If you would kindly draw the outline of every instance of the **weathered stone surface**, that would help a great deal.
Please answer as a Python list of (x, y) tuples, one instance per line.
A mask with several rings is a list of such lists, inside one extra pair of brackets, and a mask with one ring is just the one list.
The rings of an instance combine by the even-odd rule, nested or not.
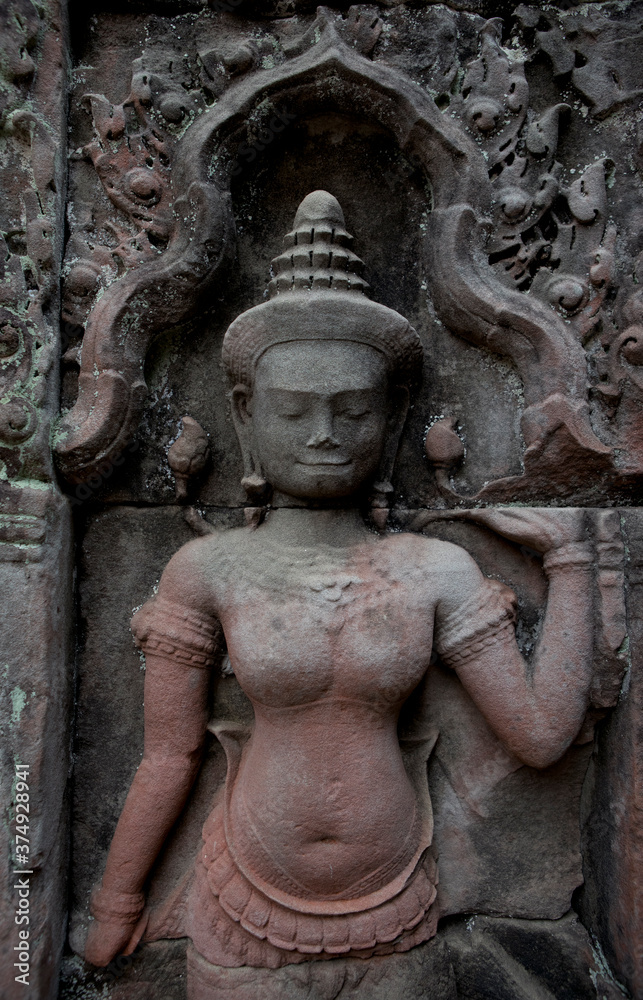
[[(64, 239), (64, 195), (66, 188), (66, 117), (68, 56), (64, 5), (55, 1), (39, 6), (19, 0), (0, 9), (0, 560), (1, 784), (2, 792), (0, 918), (0, 993), (9, 1000), (31, 991), (46, 1000), (56, 997), (60, 957), (65, 936), (68, 853), (68, 780), (73, 668), (70, 660), (73, 613), (72, 582), (72, 534), (68, 505), (54, 483), (50, 438), (51, 422), (59, 406), (59, 278)], [(16, 804), (30, 806), (28, 829), (16, 830)], [(17, 907), (28, 901), (30, 923), (15, 924)], [(16, 764), (28, 764), (28, 779), (17, 788)], [(30, 961), (15, 966), (17, 946), (26, 945)], [(29, 890), (16, 888), (21, 857)], [(16, 981), (16, 975), (27, 972), (26, 980)]]
[(640, 510), (623, 512), (628, 550), (628, 616), (629, 666), (617, 708), (611, 717), (602, 725), (588, 784), (584, 807), (585, 884), (581, 898), (581, 912), (584, 919), (594, 927), (607, 957), (636, 998), (641, 996), (643, 989), (641, 945), (641, 912), (643, 865), (643, 840), (641, 836), (642, 781), (641, 762), (642, 716), (641, 615), (641, 562), (640, 549), (643, 527)]
[[(233, 992), (244, 1000), (255, 1000), (260, 996), (270, 1000), (302, 1000), (313, 997), (317, 1000), (431, 1000), (458, 1000), (449, 950), (442, 942), (434, 941), (407, 954), (369, 961), (340, 959), (324, 963), (310, 963), (288, 970), (234, 969), (220, 970), (214, 996)], [(158, 942), (141, 946), (130, 959), (120, 958), (107, 970), (89, 970), (79, 958), (70, 958), (64, 964), (59, 1000), (185, 1000), (185, 941), (177, 942)]]
[(58, 407), (58, 322), (60, 261), (63, 245), (63, 197), (66, 176), (64, 148), (59, 138), (65, 134), (67, 56), (64, 7), (56, 2), (39, 12), (27, 1), (2, 7), (2, 23), (0, 123), (3, 131), (3, 158), (0, 170), (0, 203), (2, 266), (0, 301), (0, 355), (2, 359), (0, 419), (0, 458), (9, 478), (31, 477), (41, 480), (52, 474), (48, 429)]
[(461, 689), (452, 687), (452, 679), (436, 669), (428, 685), (441, 735), (430, 767), (430, 783), (436, 818), (435, 836), (440, 868), (440, 892), (442, 913), (505, 913), (521, 917), (554, 919), (568, 911), (574, 891), (582, 882), (579, 828), (578, 819), (581, 792), (591, 750), (589, 746), (570, 749), (564, 760), (543, 773), (520, 767), (519, 762), (507, 755)]
[[(221, 970), (215, 988), (221, 995), (234, 990), (234, 995), (251, 1000), (260, 996), (273, 999), (303, 1000), (312, 996), (317, 1000), (509, 1000), (617, 1000), (624, 995), (595, 951), (584, 928), (575, 915), (569, 914), (557, 921), (505, 919), (479, 916), (447, 921), (439, 937), (405, 955), (367, 961), (339, 959), (330, 963), (312, 963), (288, 970), (233, 969)], [(106, 970), (87, 970), (79, 958), (66, 959), (61, 982), (60, 1000), (98, 1000), (106, 997), (110, 1000), (185, 1000), (184, 942), (159, 942), (142, 946), (131, 957), (118, 959)]]
[[(215, 991), (223, 995), (227, 992), (241, 1000), (251, 1000), (258, 996), (265, 996), (269, 1000), (300, 1000), (313, 996), (322, 1000), (387, 1000), (398, 997), (412, 1000), (456, 1000), (457, 996), (454, 976), (448, 949), (442, 941), (435, 940), (414, 949), (411, 953), (366, 961), (345, 959), (337, 959), (331, 962), (313, 962), (281, 970), (243, 969), (220, 969), (213, 983)], [(206, 990), (202, 995), (206, 997), (213, 994)]]
[[(150, 596), (168, 559), (192, 535), (177, 508), (144, 509), (116, 506), (88, 515), (80, 533), (79, 602), (81, 647), (79, 656), (75, 748), (76, 761), (72, 813), (72, 847), (74, 859), (71, 881), (70, 941), (75, 951), (83, 952), (90, 892), (103, 866), (114, 828), (128, 788), (142, 754), (143, 662), (133, 643), (129, 622), (133, 612)], [(197, 847), (209, 798), (225, 774), (224, 756), (218, 742), (213, 739), (191, 810), (159, 872), (161, 896), (178, 879)], [(228, 694), (227, 685), (239, 687), (233, 679), (222, 679), (217, 694), (223, 715), (245, 721), (244, 705)], [(231, 526), (243, 520), (241, 512), (210, 512), (214, 525)]]
[(185, 947), (184, 941), (164, 941), (142, 946), (132, 956), (120, 956), (105, 970), (90, 969), (78, 956), (67, 956), (63, 963), (60, 985), (59, 1000), (158, 1000), (186, 1000)]
[[(456, 681), (435, 665), (429, 684), (434, 722), (442, 732), (428, 773), (436, 815), (436, 842), (439, 851), (441, 900), (446, 912), (503, 913), (532, 918), (557, 918), (568, 910), (572, 892), (582, 881), (578, 819), (580, 794), (590, 746), (574, 748), (563, 763), (541, 774), (524, 768), (501, 747)], [(172, 551), (189, 535), (178, 512), (117, 507), (89, 517), (82, 544), (81, 605), (86, 622), (80, 669), (78, 737), (74, 825), (74, 911), (71, 942), (82, 951), (89, 891), (103, 865), (108, 844), (134, 767), (140, 757), (142, 685), (143, 676), (127, 625), (131, 612), (145, 599)], [(529, 650), (545, 591), (541, 571), (533, 554), (493, 540), (489, 532), (473, 524), (450, 524), (430, 528), (433, 532), (467, 545), (488, 574), (503, 568), (504, 579), (520, 582), (523, 649)], [(187, 853), (196, 851), (211, 793), (224, 776), (224, 762), (214, 743), (190, 809), (153, 883), (160, 898), (179, 878)], [(244, 723), (251, 719), (235, 678), (220, 680), (214, 714)], [(235, 523), (222, 521), (212, 509), (207, 516), (214, 524)], [(124, 537), (127, 543), (115, 549), (114, 537)], [(132, 680), (136, 679), (139, 694), (132, 698)], [(116, 635), (114, 621), (123, 623)]]
[(463, 1000), (554, 1000), (596, 1000), (617, 1000), (623, 993), (593, 950), (589, 936), (575, 915), (570, 914), (557, 921), (523, 921), (474, 916), (465, 922), (454, 922), (445, 929), (444, 939), (447, 943), (457, 982), (457, 996)]
[[(29, 988), (45, 1000), (56, 997), (59, 961), (65, 937), (68, 854), (68, 777), (70, 766), (69, 730), (72, 708), (71, 625), (73, 621), (71, 540), (72, 534), (67, 504), (53, 487), (43, 483), (19, 489), (0, 483), (0, 591), (2, 595), (2, 651), (0, 728), (3, 812), (0, 834), (2, 857), (2, 881), (0, 893), (0, 947), (2, 996), (10, 1000), (24, 995), (26, 986), (14, 978), (26, 969), (13, 969), (19, 929), (29, 930)], [(29, 924), (15, 924), (19, 904), (18, 879), (29, 886)], [(28, 830), (16, 830), (16, 801), (29, 805)], [(16, 799), (17, 764), (28, 764), (27, 792), (20, 786), (20, 800)], [(20, 869), (34, 873), (23, 877), (14, 873)], [(18, 857), (28, 859), (28, 864), (18, 864)], [(15, 840), (18, 831), (25, 839)]]
[[(339, 197), (374, 300), (400, 312), (417, 329), (425, 355), (424, 375), (408, 417), (392, 482), (379, 482), (368, 523), (403, 530), (451, 541), (472, 554), (486, 576), (516, 591), (518, 649), (532, 664), (548, 592), (541, 553), (491, 531), (489, 504), (581, 507), (594, 565), (591, 604), (594, 634), (590, 708), (575, 745), (544, 771), (525, 766), (499, 741), (454, 674), (435, 659), (403, 717), (400, 735), (412, 748), (414, 711), (421, 702), (435, 744), (429, 764), (442, 916), (436, 939), (403, 955), (304, 963), (277, 970), (220, 969), (205, 995), (456, 999), (643, 998), (640, 628), (641, 492), (643, 465), (642, 135), (641, 126), (643, 9), (640, 2), (526, 4), (503, 0), (332, 5), (319, 11), (311, 0), (153, 0), (60, 7), (10, 0), (0, 14), (0, 556), (2, 599), (2, 784), (4, 799), (0, 994), (11, 1000), (25, 990), (8, 973), (15, 934), (11, 865), (14, 761), (31, 763), (32, 992), (53, 1000), (66, 917), (67, 811), (72, 810), (71, 918), (61, 997), (186, 1000), (185, 940), (149, 942), (105, 975), (83, 963), (91, 886), (100, 878), (119, 813), (142, 753), (144, 672), (127, 624), (134, 610), (150, 598), (171, 555), (196, 534), (262, 521), (268, 496), (261, 476), (239, 454), (220, 354), (225, 330), (236, 316), (268, 296), (267, 260), (276, 257), (300, 199), (317, 188)], [(152, 911), (161, 908), (200, 850), (201, 827), (227, 771), (222, 745), (210, 735), (197, 785), (146, 885)], [(252, 726), (252, 709), (221, 650), (222, 675), (211, 693), (212, 717)], [(74, 611), (69, 510), (53, 482), (51, 423), (59, 407), (58, 358), (62, 358), (61, 416), (54, 425), (53, 450), (77, 526), (79, 606)], [(76, 692), (72, 802), (67, 801), (71, 715)], [(69, 665), (69, 633), (78, 624), (77, 678)], [(473, 517), (440, 521), (435, 512), (473, 507)], [(70, 20), (71, 72), (67, 89), (66, 17)], [(626, 569), (627, 620), (621, 602)]]
[[(458, 536), (460, 518), (477, 524), (465, 549), (418, 537), (417, 552), (427, 555), (416, 567), (408, 533), (377, 544), (354, 511), (319, 506), (370, 486), (373, 519), (384, 532), (391, 471), (420, 354), (418, 336), (402, 316), (366, 298), (338, 202), (322, 190), (306, 196), (285, 239), (286, 252), (273, 261), (270, 300), (244, 313), (229, 326), (221, 354), (233, 382), (232, 414), (243, 457), (243, 487), (254, 504), (271, 503), (265, 526), (250, 512), (255, 531), (222, 533), (181, 549), (161, 578), (159, 593), (137, 611), (131, 627), (147, 658), (145, 750), (114, 833), (101, 885), (92, 894), (90, 932), (84, 946), (82, 907), (70, 941), (97, 965), (106, 965), (139, 940), (189, 936), (188, 981), (191, 1000), (215, 994), (229, 979), (235, 997), (248, 992), (242, 976), (226, 970), (248, 966), (268, 969), (308, 962), (313, 936), (342, 921), (341, 952), (367, 959), (427, 942), (436, 932), (434, 869), (419, 858), (432, 841), (430, 790), (437, 790), (436, 849), (445, 856), (438, 903), (440, 915), (482, 910), (526, 917), (561, 917), (581, 879), (577, 814), (588, 751), (571, 752), (554, 768), (573, 741), (588, 743), (592, 730), (579, 734), (590, 696), (594, 639), (613, 661), (616, 679), (596, 688), (601, 708), (612, 704), (622, 672), (623, 613), (616, 596), (623, 581), (619, 520), (576, 509), (443, 512)], [(436, 611), (436, 648), (464, 687), (435, 668), (410, 700), (400, 732), (398, 776), (383, 758), (368, 781), (356, 784), (344, 760), (369, 768), (358, 735), (371, 739), (359, 712), (346, 734), (339, 719), (337, 761), (332, 763), (334, 712), (323, 714), (321, 743), (314, 715), (328, 699), (306, 691), (337, 658), (344, 625), (353, 653), (326, 684), (351, 706), (395, 684), (382, 702), (372, 756), (380, 758), (378, 745), (392, 696), (405, 701), (426, 675), (431, 641), (424, 619)], [(340, 861), (301, 860), (347, 837), (305, 834), (308, 826), (335, 829), (333, 810), (317, 821), (306, 789), (319, 777), (321, 799), (354, 789), (339, 814), (355, 805), (355, 835), (367, 825), (379, 872), (401, 850), (389, 820), (417, 812), (425, 818), (420, 846), (413, 860), (415, 901), (403, 902), (413, 882), (381, 884), (382, 900), (361, 893), (347, 911), (335, 899), (372, 873), (348, 836)], [(216, 607), (231, 659), (256, 712), (251, 731), (211, 711), (205, 667), (220, 663), (222, 651), (211, 618)], [(224, 816), (209, 766), (186, 815), (183, 807), (198, 771), (206, 727), (218, 736), (228, 756)], [(236, 844), (253, 837), (258, 822), (291, 886), (314, 881), (294, 899), (263, 859), (237, 862)], [(533, 657), (525, 664), (513, 636), (512, 590), (482, 575), (465, 550), (477, 551), (486, 572), (518, 587), (522, 606), (520, 643)], [(405, 597), (387, 597), (380, 629), (373, 631), (352, 584), (381, 601), (383, 576)], [(353, 539), (350, 560), (336, 569), (324, 546), (312, 527)], [(230, 818), (244, 796), (236, 790), (237, 768), (257, 818), (235, 835)], [(94, 701), (101, 683), (86, 686), (88, 717), (122, 715)], [(274, 750), (284, 716), (289, 722), (286, 772)], [(359, 412), (328, 411), (332, 401), (355, 392), (361, 401)], [(437, 512), (418, 512), (409, 526), (429, 532), (442, 519)], [(155, 874), (145, 913), (144, 885), (167, 838), (171, 845)], [(311, 590), (332, 603), (328, 625), (306, 595)], [(212, 800), (197, 861), (198, 813)], [(266, 656), (284, 676), (273, 691), (263, 662)], [(381, 780), (377, 814), (364, 790), (375, 779)], [(309, 966), (312, 977), (336, 976), (338, 964)], [(313, 752), (298, 718), (312, 711)], [(338, 953), (333, 938), (311, 951), (329, 959)], [(112, 600), (87, 620), (112, 622)], [(411, 811), (401, 777), (402, 766), (418, 803)], [(96, 652), (85, 650), (92, 665), (107, 645), (96, 629)], [(187, 499), (189, 476), (177, 465), (178, 443), (172, 461), (184, 477), (179, 496)], [(325, 653), (316, 646), (329, 631), (339, 639)], [(427, 785), (426, 760), (435, 742), (432, 787)], [(267, 766), (265, 782), (254, 783), (253, 768)], [(402, 905), (424, 908), (399, 922)], [(193, 508), (190, 523), (213, 529)], [(374, 423), (385, 402), (395, 415)], [(413, 628), (416, 657), (402, 637)], [(122, 572), (110, 596), (122, 600)], [(293, 653), (306, 669), (286, 669)], [(280, 816), (284, 801), (301, 817)], [(361, 897), (372, 931), (359, 918)], [(286, 981), (294, 988), (299, 976), (290, 968)], [(329, 786), (328, 769), (344, 768)], [(442, 603), (455, 602), (443, 623)], [(328, 761), (319, 773), (312, 758)], [(147, 528), (161, 523), (156, 511)], [(169, 835), (180, 819), (179, 838)], [(232, 750), (237, 737), (247, 749)], [(373, 552), (365, 562), (360, 545)]]
[[(99, 335), (88, 310), (102, 280), (111, 288), (119, 273), (106, 260), (117, 260), (141, 281), (137, 296), (154, 270), (168, 282), (178, 254), (164, 250), (164, 237), (142, 252), (147, 264), (126, 257), (124, 246), (147, 246), (160, 211), (176, 238), (185, 225), (180, 211), (170, 222), (159, 193), (129, 190), (137, 169), (103, 145), (113, 126), (118, 149), (124, 146), (121, 121), (133, 114), (143, 138), (154, 120), (157, 136), (149, 178), (171, 161), (180, 172), (188, 149), (198, 187), (196, 137), (240, 101), (250, 108), (255, 77), (271, 95), (274, 129), (258, 107), (250, 115), (244, 143), (218, 142), (220, 204), (212, 202), (211, 247), (192, 277), (193, 290), (178, 306), (160, 294), (140, 332), (143, 356), (155, 330), (182, 322), (219, 267), (229, 286), (223, 312), (206, 339), (219, 337), (233, 313), (250, 304), (264, 285), (257, 253), (267, 233), (279, 231), (291, 204), (333, 175), (337, 194), (349, 208), (349, 223), (378, 247), (369, 275), (376, 297), (409, 315), (424, 341), (431, 361), (431, 408), (418, 402), (407, 435), (408, 444), (445, 409), (467, 444), (463, 468), (431, 475), (412, 446), (404, 447), (399, 486), (409, 503), (458, 502), (460, 494), (494, 500), (564, 496), (595, 503), (603, 481), (627, 496), (636, 488), (636, 362), (629, 339), (618, 339), (637, 307), (631, 304), (631, 271), (621, 266), (615, 240), (636, 258), (636, 197), (631, 174), (627, 133), (615, 121), (588, 129), (584, 119), (595, 105), (566, 105), (556, 91), (573, 62), (594, 58), (604, 44), (606, 65), (613, 47), (640, 30), (635, 6), (613, 21), (593, 12), (551, 13), (539, 21), (537, 8), (520, 7), (500, 34), (500, 22), (431, 7), (407, 17), (402, 8), (383, 13), (319, 14), (313, 32), (310, 18), (239, 22), (218, 11), (179, 19), (185, 53), (172, 62), (168, 22), (137, 16), (127, 22), (136, 32), (153, 31), (157, 45), (132, 62), (132, 90), (122, 105), (91, 97), (96, 137), (110, 165), (106, 194), (130, 216), (120, 245), (103, 229), (111, 214), (94, 174), (79, 163), (73, 170), (73, 198), (81, 224), (68, 247), (70, 275), (94, 261), (96, 280), (86, 287), (83, 321), (88, 315), (92, 358), (120, 319), (103, 303)], [(441, 109), (444, 128), (460, 147), (473, 188), (445, 196), (440, 168), (419, 143), (392, 136), (377, 106), (377, 81), (394, 71), (401, 92), (409, 79), (429, 90)], [(358, 98), (347, 82), (334, 94), (318, 95), (313, 109), (294, 80), (330, 37), (362, 55), (366, 99)], [(113, 64), (100, 55), (108, 38), (124, 30), (125, 20), (100, 17), (84, 41), (95, 94), (109, 91)], [(454, 275), (476, 267), (461, 255), (474, 237), (473, 219), (491, 213), (493, 233), (483, 247), (492, 269), (451, 296)], [(82, 440), (83, 402), (61, 424), (61, 461), (73, 478), (90, 459), (72, 456)], [(186, 393), (176, 383), (167, 349), (152, 411), (158, 414), (161, 395), (175, 429)], [(471, 204), (471, 219), (450, 225), (440, 237), (441, 210), (450, 200)], [(98, 149), (86, 118), (76, 118), (77, 147), (97, 163)], [(213, 382), (196, 418), (209, 430), (221, 390)], [(535, 352), (553, 351), (549, 361), (533, 371), (518, 345), (525, 336)], [(593, 388), (591, 422), (581, 401), (586, 391), (573, 373), (584, 366)], [(244, 277), (236, 292), (229, 285), (226, 261), (235, 250)], [(149, 438), (149, 471), (160, 466), (167, 439), (167, 428), (155, 445)], [(421, 90), (407, 91), (431, 129), (442, 127), (420, 100)], [(618, 107), (629, 108), (639, 92), (629, 85), (619, 92)], [(563, 162), (573, 148), (582, 148), (586, 166)], [(139, 412), (144, 388), (136, 383), (132, 405)], [(211, 493), (212, 484), (205, 485), (204, 501), (231, 502)], [(230, 181), (236, 240), (225, 192)], [(510, 324), (521, 333), (505, 341), (501, 330)], [(409, 236), (401, 248), (393, 235), (401, 229)], [(101, 206), (93, 222), (86, 216), (90, 206)], [(204, 229), (189, 238), (204, 247)], [(225, 440), (219, 417), (213, 438)], [(463, 353), (460, 336), (477, 346)], [(618, 447), (617, 472), (608, 451)], [(106, 373), (105, 392), (116, 391)], [(378, 203), (377, 217), (364, 208)], [(131, 217), (131, 198), (141, 203)], [(187, 372), (179, 382), (194, 386)], [(599, 478), (586, 482), (590, 467)], [(485, 323), (498, 326), (491, 338)]]

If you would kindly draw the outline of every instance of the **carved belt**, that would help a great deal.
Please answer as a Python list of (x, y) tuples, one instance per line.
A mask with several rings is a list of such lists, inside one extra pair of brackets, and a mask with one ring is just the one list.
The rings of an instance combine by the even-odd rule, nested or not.
[[(242, 859), (237, 858), (226, 829), (225, 814), (228, 810), (221, 804), (214, 809), (203, 830), (204, 844), (200, 857), (206, 868), (209, 886), (227, 915), (255, 937), (269, 942), (280, 949), (308, 954), (336, 955), (369, 950), (380, 944), (392, 942), (420, 924), (435, 899), (437, 878), (435, 862), (427, 849), (431, 839), (431, 825), (420, 823), (418, 847), (410, 860), (396, 877), (374, 891), (348, 899), (321, 900), (302, 897), (267, 883), (244, 865)], [(215, 730), (227, 753), (229, 770), (226, 785), (226, 807), (234, 784), (240, 756), (240, 737), (245, 735), (226, 726), (217, 725)]]
[[(210, 888), (217, 897), (223, 910), (253, 936), (267, 940), (277, 948), (309, 954), (325, 953), (336, 955), (372, 949), (378, 944), (391, 942), (418, 925), (425, 915), (436, 897), (436, 868), (432, 857), (426, 850), (421, 859), (416, 859), (402, 886), (398, 888), (400, 878), (374, 893), (354, 900), (324, 903), (288, 895), (280, 890), (281, 901), (269, 897), (240, 870), (232, 857), (225, 836), (223, 810), (219, 805), (209, 819), (207, 839), (200, 856), (207, 870)], [(342, 905), (351, 908), (349, 912), (331, 912)], [(377, 901), (388, 894), (386, 902)]]

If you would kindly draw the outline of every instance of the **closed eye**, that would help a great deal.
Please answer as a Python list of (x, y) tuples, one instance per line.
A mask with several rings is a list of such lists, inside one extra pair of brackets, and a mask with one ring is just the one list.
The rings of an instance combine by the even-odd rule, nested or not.
[(338, 416), (347, 418), (348, 419), (359, 419), (365, 416), (370, 415), (371, 411), (370, 409), (365, 409), (357, 411), (356, 410), (348, 411), (344, 411), (338, 414)]

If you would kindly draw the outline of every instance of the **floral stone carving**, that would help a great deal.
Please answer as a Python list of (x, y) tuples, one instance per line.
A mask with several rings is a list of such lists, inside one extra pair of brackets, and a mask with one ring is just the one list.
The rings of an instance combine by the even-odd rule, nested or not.
[[(0, 13), (0, 634), (4, 889), (0, 923), (0, 995), (9, 1000), (25, 995), (16, 955), (34, 995), (45, 1000), (185, 1000), (188, 942), (190, 1000), (498, 999), (643, 1000), (642, 552), (643, 391), (642, 8), (638, 2), (513, 4), (476, 0), (313, 9), (301, 0), (152, 0), (88, 5), (8, 0)], [(29, 883), (29, 927), (16, 925), (16, 868)], [(17, 762), (28, 767), (29, 824), (17, 807)]]
[[(535, 768), (546, 768), (558, 760), (578, 734), (590, 703), (593, 653), (593, 549), (588, 521), (580, 509), (474, 511), (468, 516), (541, 554), (549, 587), (544, 618), (529, 677), (514, 635), (515, 596), (506, 585), (484, 576), (466, 550), (434, 538), (385, 532), (386, 497), (406, 413), (421, 368), (420, 338), (401, 315), (369, 299), (338, 201), (322, 190), (305, 197), (273, 268), (269, 300), (239, 315), (226, 332), (222, 357), (233, 384), (232, 413), (244, 458), (244, 485), (251, 498), (271, 499), (268, 515), (245, 528), (210, 534), (183, 547), (165, 568), (157, 594), (136, 613), (131, 627), (145, 658), (145, 751), (116, 829), (101, 886), (94, 893), (86, 957), (101, 965), (141, 940), (187, 936), (193, 941), (188, 956), (189, 996), (215, 996), (226, 970), (248, 966), (267, 969), (340, 956), (371, 957), (406, 951), (434, 936), (440, 909), (426, 764), (437, 735), (420, 712), (401, 743), (396, 732), (401, 708), (428, 672), (432, 648), (453, 671), (512, 757)], [(224, 791), (213, 802), (197, 857), (184, 880), (164, 902), (145, 909), (144, 883), (197, 775), (207, 730), (219, 738), (229, 762)], [(208, 717), (209, 674), (224, 640), (237, 679), (253, 705), (255, 723), (248, 729)], [(620, 606), (603, 587), (601, 601), (610, 625)], [(375, 511), (379, 534), (368, 528), (359, 512), (364, 505)], [(610, 544), (607, 527), (597, 535), (598, 547)]]
[[(582, 344), (565, 319), (580, 307), (586, 333), (607, 289), (606, 250), (592, 280), (602, 292), (576, 292), (576, 278), (545, 293), (545, 298), (526, 296), (506, 281), (506, 263), (498, 274), (482, 260), (485, 242), (484, 219), (494, 202), (499, 206), (496, 242), (487, 258), (505, 260), (506, 250), (516, 254), (515, 277), (543, 264), (548, 254), (540, 240), (516, 252), (516, 226), (523, 221), (531, 234), (558, 192), (555, 154), (559, 107), (527, 125), (527, 85), (520, 64), (511, 61), (499, 44), (497, 19), (483, 28), (481, 57), (469, 67), (464, 88), (451, 116), (444, 116), (423, 90), (400, 73), (368, 58), (379, 33), (378, 25), (354, 12), (345, 22), (321, 7), (314, 30), (283, 49), (283, 61), (268, 70), (250, 60), (233, 76), (216, 104), (199, 114), (173, 145), (171, 177), (173, 216), (167, 251), (135, 267), (111, 284), (91, 312), (84, 336), (78, 399), (62, 419), (56, 436), (59, 467), (71, 481), (86, 478), (101, 462), (120, 452), (134, 433), (145, 398), (144, 359), (154, 337), (163, 330), (189, 319), (216, 285), (233, 250), (234, 233), (229, 200), (230, 183), (236, 171), (242, 116), (256, 128), (268, 123), (287, 98), (289, 115), (306, 117), (329, 105), (339, 112), (365, 108), (372, 122), (391, 130), (402, 152), (424, 171), (433, 193), (423, 249), (434, 308), (450, 329), (475, 344), (511, 358), (523, 382), (525, 407), (520, 424), (525, 445), (525, 476), (486, 490), (485, 497), (501, 498), (518, 489), (536, 490), (558, 470), (564, 455), (577, 480), (589, 468), (605, 471), (613, 468), (611, 446), (597, 436), (590, 422), (586, 367)], [(91, 151), (111, 198), (148, 229), (167, 195), (130, 189), (143, 167), (120, 163), (116, 154), (100, 154)], [(594, 167), (592, 175), (571, 188), (567, 199), (583, 225), (596, 222)], [(116, 127), (121, 135), (123, 110), (91, 97), (98, 137)], [(602, 238), (592, 231), (582, 262), (588, 261)], [(165, 85), (158, 84), (158, 120), (170, 127), (163, 113)], [(553, 253), (559, 267), (569, 232), (564, 230)], [(481, 151), (467, 133), (474, 128), (490, 148)], [(136, 95), (128, 104), (149, 118)], [(150, 200), (148, 208), (132, 209), (133, 200)], [(526, 154), (517, 150), (527, 129)], [(143, 146), (158, 145), (141, 134)], [(549, 303), (562, 307), (563, 317), (551, 309)], [(499, 125), (502, 114), (509, 115), (509, 125)], [(155, 166), (145, 175), (152, 185)], [(145, 101), (155, 101), (153, 86)]]

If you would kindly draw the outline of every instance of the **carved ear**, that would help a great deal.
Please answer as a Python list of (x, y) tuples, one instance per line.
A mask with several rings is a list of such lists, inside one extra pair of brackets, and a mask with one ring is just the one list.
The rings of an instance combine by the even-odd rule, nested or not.
[(268, 485), (263, 475), (256, 451), (252, 418), (252, 389), (244, 384), (237, 384), (232, 391), (231, 404), (232, 418), (241, 449), (244, 469), (244, 473), (241, 483), (250, 500), (257, 501), (265, 497)]
[(232, 391), (231, 400), (233, 422), (238, 434), (240, 429), (240, 425), (244, 427), (251, 423), (252, 417), (252, 389), (248, 386), (244, 384), (237, 384)]

